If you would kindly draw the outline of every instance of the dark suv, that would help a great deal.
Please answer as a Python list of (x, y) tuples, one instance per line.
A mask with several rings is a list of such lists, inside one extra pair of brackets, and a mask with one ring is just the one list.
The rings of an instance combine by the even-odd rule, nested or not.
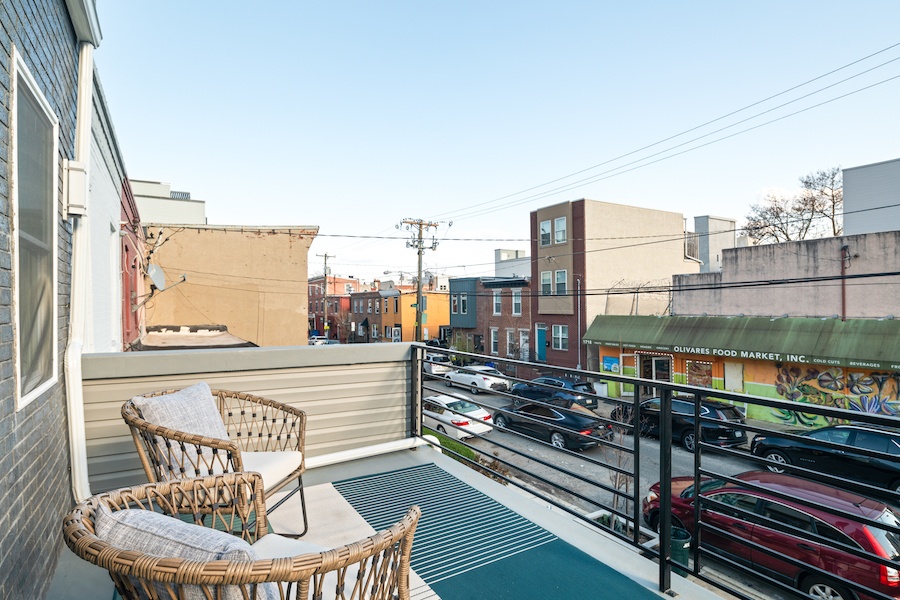
[[(900, 526), (900, 516), (891, 505), (811, 480), (761, 470), (748, 472), (735, 476), (742, 484), (710, 479), (701, 481), (701, 545), (760, 573), (795, 587), (812, 597), (835, 600), (870, 599), (868, 595), (850, 592), (840, 581), (820, 574), (805, 565), (833, 574), (881, 593), (891, 598), (900, 598), (900, 535), (891, 529)], [(695, 533), (693, 477), (673, 477), (671, 509), (673, 525)], [(654, 530), (658, 530), (660, 518), (660, 487), (658, 482), (652, 486), (642, 505), (644, 521)], [(756, 548), (753, 544), (802, 563), (796, 565)], [(763, 487), (763, 492), (742, 483)]]
[[(814, 430), (791, 431), (802, 439), (791, 439), (773, 434), (757, 435), (751, 445), (751, 452), (776, 463), (796, 465), (819, 472), (852, 480), (900, 492), (900, 431), (869, 426), (837, 425)], [(776, 473), (785, 471), (776, 465), (769, 465), (768, 469)], [(872, 454), (863, 454), (870, 450)]]
[(511, 390), (512, 394), (531, 400), (543, 402), (555, 403), (554, 400), (572, 401), (589, 408), (596, 408), (598, 403), (592, 385), (588, 382), (566, 378), (545, 376), (537, 378), (529, 382), (515, 384)]
[[(701, 441), (711, 444), (722, 446), (736, 446), (745, 444), (748, 439), (742, 425), (746, 422), (743, 415), (735, 406), (719, 401), (705, 399), (700, 401), (700, 416), (719, 420), (722, 424), (705, 422), (701, 422)], [(693, 452), (696, 446), (694, 422), (694, 398), (677, 397), (672, 399), (672, 436), (674, 442), (679, 442), (688, 452)], [(640, 430), (642, 434), (658, 436), (661, 410), (661, 398), (652, 398), (640, 403)], [(613, 409), (610, 416), (613, 420), (629, 424), (633, 423), (631, 405), (621, 404)]]

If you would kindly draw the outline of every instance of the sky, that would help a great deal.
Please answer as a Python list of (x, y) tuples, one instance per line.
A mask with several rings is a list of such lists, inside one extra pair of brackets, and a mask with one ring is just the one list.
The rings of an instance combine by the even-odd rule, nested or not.
[[(206, 203), (207, 222), (218, 225), (318, 226), (319, 232), (310, 249), (309, 276), (322, 274), (325, 254), (332, 275), (367, 279), (409, 277), (416, 272), (417, 252), (406, 245), (413, 232), (399, 226), (405, 218), (436, 223), (425, 238), (439, 243), (423, 255), (425, 269), (447, 276), (493, 276), (494, 248), (529, 250), (529, 212), (545, 206), (585, 198), (681, 213), (692, 231), (694, 216), (713, 215), (741, 220), (768, 193), (794, 193), (802, 175), (834, 167), (845, 168), (900, 158), (900, 1), (609, 2), (592, 1), (266, 1), (254, 3), (203, 0), (143, 2), (97, 0), (103, 39), (94, 57), (130, 179), (164, 181)], [(640, 235), (609, 223), (610, 236)]]

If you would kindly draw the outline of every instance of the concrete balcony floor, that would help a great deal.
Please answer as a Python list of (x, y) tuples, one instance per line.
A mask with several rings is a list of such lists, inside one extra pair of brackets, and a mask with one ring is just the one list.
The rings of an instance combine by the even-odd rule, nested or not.
[[(413, 544), (411, 595), (414, 599), (473, 600), (487, 597), (523, 600), (530, 598), (579, 597), (616, 600), (672, 597), (658, 591), (658, 565), (630, 547), (515, 487), (502, 485), (426, 446), (309, 469), (304, 477), (311, 528), (303, 540), (329, 547), (359, 539), (399, 519), (410, 504), (419, 504), (423, 511)], [(48, 598), (54, 600), (116, 597), (107, 572), (80, 560), (65, 547)], [(278, 532), (295, 532), (301, 527), (300, 496), (295, 495), (270, 515), (271, 527)], [(680, 596), (698, 600), (717, 599), (721, 596), (673, 573), (671, 590)]]

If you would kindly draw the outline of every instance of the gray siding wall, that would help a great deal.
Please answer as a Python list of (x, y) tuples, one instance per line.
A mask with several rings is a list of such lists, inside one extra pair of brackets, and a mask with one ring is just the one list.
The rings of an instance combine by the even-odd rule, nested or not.
[(93, 493), (146, 482), (146, 477), (139, 463), (132, 438), (120, 415), (121, 405), (132, 396), (158, 390), (177, 389), (201, 381), (207, 382), (212, 388), (244, 391), (291, 404), (307, 411), (306, 453), (310, 457), (402, 439), (410, 437), (413, 390), (412, 353), (410, 344), (377, 344), (130, 353), (87, 355), (83, 358), (86, 433), (90, 484)]
[(844, 235), (852, 235), (895, 230), (900, 228), (900, 188), (900, 159), (843, 170), (844, 213)]
[(57, 289), (59, 356), (59, 384), (19, 411), (15, 407), (14, 330), (12, 292), (13, 261), (10, 174), (10, 106), (13, 44), (21, 55), (59, 120), (59, 172), (62, 158), (72, 158), (75, 132), (77, 46), (64, 0), (3, 0), (0, 4), (0, 172), (0, 505), (3, 509), (0, 519), (0, 598), (40, 598), (46, 594), (62, 545), (60, 531), (61, 518), (73, 503), (70, 489), (67, 427), (62, 368), (68, 318), (71, 253), (71, 225), (59, 214), (59, 285)]

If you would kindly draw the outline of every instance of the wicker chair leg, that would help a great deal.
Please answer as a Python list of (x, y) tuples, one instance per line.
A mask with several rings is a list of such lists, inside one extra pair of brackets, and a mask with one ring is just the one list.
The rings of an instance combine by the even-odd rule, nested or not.
[(301, 533), (295, 534), (280, 533), (279, 535), (291, 538), (298, 538), (304, 536), (308, 530), (308, 522), (304, 488), (303, 487), (302, 475), (298, 477), (298, 486), (277, 502), (270, 508), (267, 509), (267, 515), (270, 514), (290, 498), (296, 493), (300, 492), (302, 514), (303, 518), (303, 529)]

